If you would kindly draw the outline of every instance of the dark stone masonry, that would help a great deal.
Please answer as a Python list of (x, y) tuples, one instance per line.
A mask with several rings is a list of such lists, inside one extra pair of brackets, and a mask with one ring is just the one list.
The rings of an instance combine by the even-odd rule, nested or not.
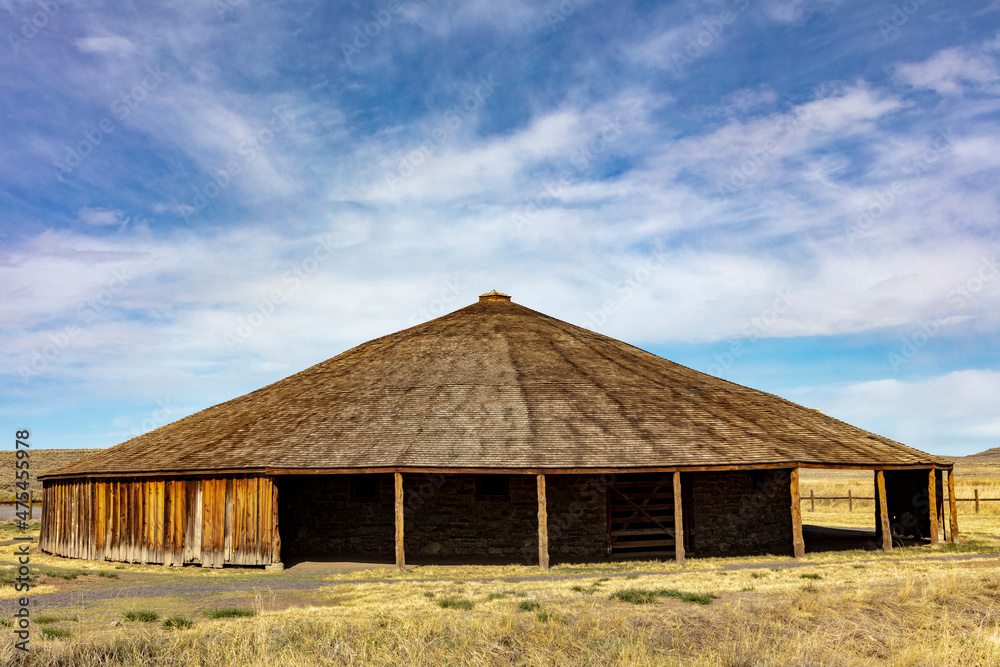
[(788, 554), (792, 552), (791, 499), (788, 470), (709, 472), (683, 474), (682, 485), (688, 489), (686, 495), (688, 523), (685, 529), (688, 537), (688, 550), (691, 555), (703, 557), (772, 554)]
[[(538, 563), (536, 479), (534, 475), (406, 474), (404, 478), (405, 545), (408, 558), (480, 559), (529, 564)], [(284, 552), (290, 556), (312, 554), (377, 556), (391, 559), (394, 553), (393, 475), (323, 475), (279, 477), (279, 524)], [(792, 541), (788, 471), (684, 473), (687, 550), (692, 556), (725, 556), (790, 552)], [(547, 475), (549, 553), (553, 561), (603, 560), (606, 556), (606, 479), (601, 476), (575, 475)]]
[[(404, 476), (405, 547), (408, 557), (487, 558), (527, 564), (538, 564), (536, 479), (534, 475), (476, 475), (408, 474)], [(279, 478), (279, 525), (286, 554), (359, 554), (390, 557), (394, 552), (393, 476), (387, 475), (316, 475)], [(600, 476), (548, 475), (547, 482), (549, 537), (549, 551), (552, 559), (597, 559), (605, 556), (605, 484)], [(484, 496), (482, 485), (484, 478), (505, 483), (504, 496)], [(374, 497), (359, 497), (359, 492), (374, 492)]]

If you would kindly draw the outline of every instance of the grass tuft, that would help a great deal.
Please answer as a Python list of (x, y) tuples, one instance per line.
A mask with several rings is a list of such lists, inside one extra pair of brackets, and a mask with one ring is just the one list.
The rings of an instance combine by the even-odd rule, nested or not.
[(131, 610), (124, 613), (123, 617), (125, 621), (142, 622), (153, 622), (159, 620), (159, 616), (156, 612), (147, 610)]
[(41, 629), (41, 636), (46, 639), (58, 639), (69, 638), (73, 635), (69, 630), (57, 627), (45, 627)]
[(701, 594), (684, 592), (673, 589), (650, 589), (628, 588), (612, 594), (609, 599), (615, 599), (634, 604), (648, 604), (656, 602), (657, 598), (664, 597), (676, 598), (686, 602), (708, 605), (718, 596), (710, 594)]
[(473, 607), (473, 603), (466, 599), (454, 596), (437, 599), (438, 606), (445, 609), (449, 608), (465, 610), (471, 610)]
[(98, 572), (98, 576), (111, 579), (118, 579), (120, 578), (119, 574), (111, 572), (103, 571)]
[(823, 577), (819, 574), (811, 573), (800, 574), (800, 578), (805, 579), (819, 580)]
[(203, 612), (205, 616), (211, 619), (217, 619), (243, 617), (251, 617), (255, 615), (254, 611), (247, 608), (228, 607), (226, 608), (222, 608), (210, 610)]
[(163, 622), (162, 627), (165, 629), (191, 629), (195, 624), (189, 619), (176, 615), (166, 618)]
[(541, 609), (541, 606), (538, 602), (525, 600), (519, 603), (518, 609), (522, 611), (537, 611)]

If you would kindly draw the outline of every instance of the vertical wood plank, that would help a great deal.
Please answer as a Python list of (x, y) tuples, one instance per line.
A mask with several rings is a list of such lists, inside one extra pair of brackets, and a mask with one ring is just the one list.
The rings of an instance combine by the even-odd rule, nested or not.
[(245, 478), (238, 477), (233, 480), (233, 532), (232, 541), (233, 549), (232, 562), (240, 564), (243, 564), (243, 528), (244, 524), (243, 515), (243, 491)]
[(399, 570), (405, 569), (404, 527), (403, 480), (401, 473), (395, 471), (394, 476), (395, 523), (395, 553), (396, 565)]
[(225, 507), (224, 538), (224, 562), (232, 562), (233, 558), (233, 550), (235, 525), (234, 502), (234, 481), (231, 477), (225, 479)]
[(212, 538), (212, 516), (214, 512), (214, 483), (210, 478), (201, 479), (202, 499), (202, 504), (203, 508), (201, 520), (201, 532), (200, 561), (202, 567), (211, 567), (214, 562), (214, 555), (211, 548)]
[(877, 520), (882, 542), (882, 550), (887, 551), (892, 551), (892, 540), (886, 496), (885, 478), (883, 469), (875, 471)]
[(673, 473), (674, 518), (675, 542), (675, 558), (676, 562), (681, 563), (685, 562), (684, 534), (682, 506), (681, 474), (678, 470)]
[(802, 531), (802, 519), (801, 517), (799, 479), (799, 468), (791, 468), (790, 479), (791, 507), (792, 533), (793, 541), (793, 553), (795, 558), (803, 557), (805, 553), (804, 541)]
[(938, 527), (941, 534), (941, 539), (948, 541), (948, 522), (945, 518), (944, 511), (944, 470), (934, 470), (934, 487), (935, 509), (938, 516)]
[(281, 542), (279, 526), (279, 519), (278, 488), (273, 479), (270, 478), (272, 514), (271, 563), (281, 563)]
[(270, 543), (271, 535), (271, 507), (270, 478), (261, 476), (259, 485), (260, 499), (260, 540), (261, 562), (266, 565), (271, 563), (271, 547)]
[(950, 533), (949, 538), (952, 543), (956, 542), (959, 532), (958, 524), (957, 503), (955, 488), (954, 469), (948, 471), (949, 518), (950, 528)]
[(544, 474), (539, 474), (536, 476), (537, 496), (538, 546), (539, 554), (539, 567), (542, 569), (549, 569), (548, 533), (547, 526), (547, 506), (546, 483)]
[(939, 542), (939, 531), (936, 488), (936, 470), (930, 469), (928, 473), (928, 499), (929, 507), (928, 509), (930, 521), (930, 534), (931, 546), (938, 546)]

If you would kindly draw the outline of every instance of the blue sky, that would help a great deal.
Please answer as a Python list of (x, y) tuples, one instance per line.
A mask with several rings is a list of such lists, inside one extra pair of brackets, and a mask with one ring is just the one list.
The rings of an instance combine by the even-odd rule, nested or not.
[(104, 447), (296, 372), (364, 341), (462, 307), (494, 287), (529, 307), (629, 342), (688, 366), (780, 395), (932, 453), (962, 455), (1000, 445), (1000, 2), (782, 0), (702, 2), (384, 2), (322, 5), (242, 0), (159, 4), (0, 0), (0, 323), (0, 430), (32, 429), (35, 447)]

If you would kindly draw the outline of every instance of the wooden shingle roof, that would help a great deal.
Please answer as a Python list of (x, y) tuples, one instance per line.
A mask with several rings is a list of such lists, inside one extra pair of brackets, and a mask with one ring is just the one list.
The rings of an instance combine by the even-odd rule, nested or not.
[(51, 472), (50, 477), (220, 471), (264, 471), (370, 469), (482, 469), (531, 470), (750, 467), (793, 465), (868, 467), (952, 467), (948, 462), (773, 395), (731, 383), (672, 362), (625, 343), (548, 316), (510, 301), (506, 294), (490, 293), (474, 304), (428, 322), (368, 342), (266, 387), (197, 413)]

